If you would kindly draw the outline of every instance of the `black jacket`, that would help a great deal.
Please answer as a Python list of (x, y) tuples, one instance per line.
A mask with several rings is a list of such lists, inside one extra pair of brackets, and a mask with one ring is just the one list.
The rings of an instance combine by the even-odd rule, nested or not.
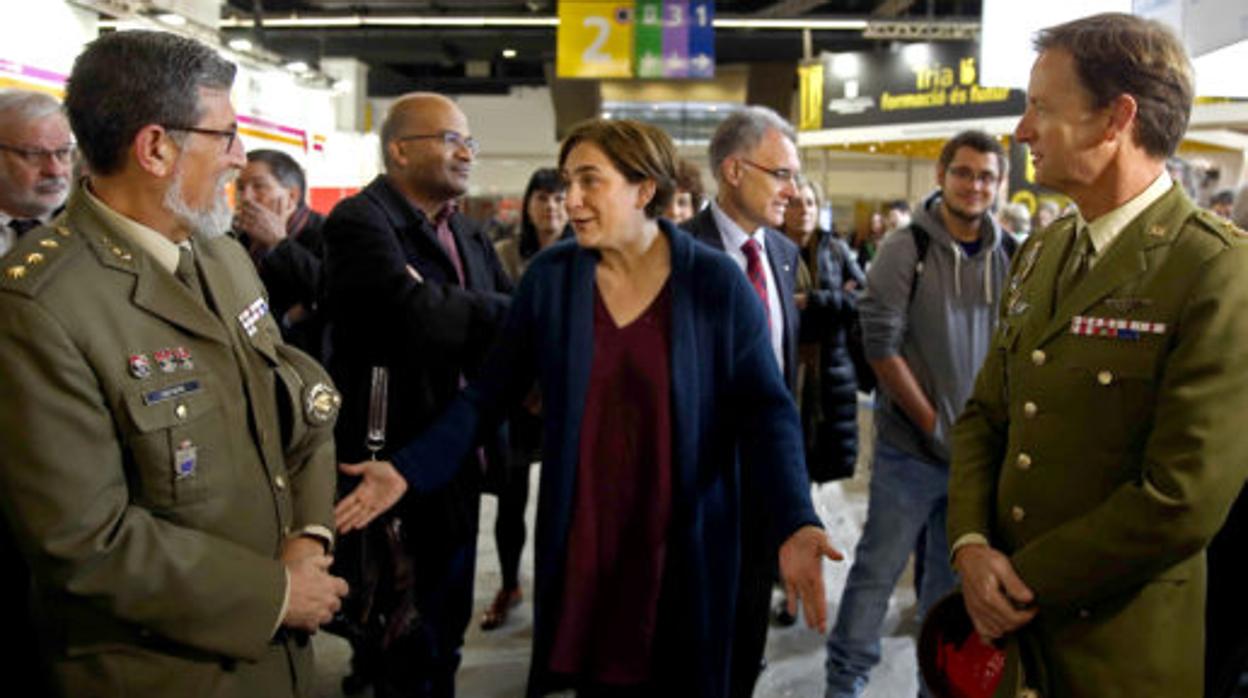
[[(324, 250), (322, 228), (325, 218), (313, 211), (305, 209), (294, 214), (303, 218), (302, 224), (296, 229), (288, 231), (288, 237), (256, 260), (258, 273), (269, 296), (270, 309), (279, 326), (284, 340), (320, 361), (325, 358), (323, 348), (324, 318), (320, 307)], [(246, 234), (239, 234), (239, 241), (250, 250), (250, 240)]]
[[(438, 241), (433, 224), (389, 183), (383, 174), (357, 194), (338, 203), (323, 228), (326, 247), (325, 308), (328, 313), (332, 351), (328, 367), (344, 398), (336, 432), (339, 461), (358, 462), (369, 456), (365, 446), (372, 367), (385, 365), (389, 370), (386, 446), (380, 453), (382, 458), (420, 433), (459, 391), (461, 377), (471, 378), (498, 330), (507, 307), (511, 286), (486, 235), (464, 216), (454, 213), (450, 221), (464, 269), (466, 287), (460, 289), (453, 265)], [(479, 496), (480, 467), (466, 467), (447, 490), (409, 499), (403, 506), (419, 530), (433, 531), (449, 545), (462, 543), (477, 530), (475, 499)]]
[[(825, 231), (817, 231), (816, 243), (802, 251), (814, 280), (801, 321), (802, 340), (819, 345), (819, 369), (811, 378), (809, 388), (814, 398), (804, 409), (803, 421), (808, 433), (807, 465), (812, 481), (821, 482), (852, 476), (857, 455), (858, 435), (857, 408), (857, 388), (854, 370), (847, 346), (846, 328), (856, 319), (856, 302), (858, 293), (866, 284), (865, 276), (857, 263), (853, 252), (844, 241)], [(851, 279), (857, 285), (855, 290), (848, 291), (843, 287)]]

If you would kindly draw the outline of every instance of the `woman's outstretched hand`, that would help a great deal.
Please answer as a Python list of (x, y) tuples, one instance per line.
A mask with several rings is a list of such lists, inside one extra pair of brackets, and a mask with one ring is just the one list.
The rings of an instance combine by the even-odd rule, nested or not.
[(339, 468), (342, 473), (363, 478), (359, 485), (336, 505), (334, 513), (336, 527), (341, 534), (362, 528), (396, 504), (408, 488), (407, 482), (389, 461), (368, 461), (357, 464), (340, 464)]

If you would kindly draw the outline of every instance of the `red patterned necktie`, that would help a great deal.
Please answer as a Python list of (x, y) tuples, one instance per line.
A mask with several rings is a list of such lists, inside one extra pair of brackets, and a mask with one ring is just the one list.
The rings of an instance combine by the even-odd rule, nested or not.
[(765, 274), (762, 263), (758, 242), (751, 238), (742, 245), (741, 249), (747, 259), (746, 272), (749, 279), (761, 301), (769, 323), (770, 323), (770, 307)]

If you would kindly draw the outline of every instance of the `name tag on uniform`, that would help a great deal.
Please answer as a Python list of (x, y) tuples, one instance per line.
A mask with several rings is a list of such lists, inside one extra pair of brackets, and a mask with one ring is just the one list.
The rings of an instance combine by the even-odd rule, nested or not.
[(145, 405), (153, 405), (170, 399), (199, 391), (201, 387), (200, 381), (196, 380), (186, 381), (186, 382), (160, 389), (147, 392), (143, 394), (143, 401)]
[(1167, 326), (1163, 323), (1113, 318), (1078, 316), (1072, 316), (1070, 332), (1075, 335), (1084, 336), (1095, 336), (1128, 340), (1138, 340), (1142, 334), (1164, 334)]
[(256, 299), (251, 303), (238, 315), (238, 319), (241, 325), (248, 337), (252, 337), (256, 334), (258, 323), (269, 311), (267, 303), (263, 297)]

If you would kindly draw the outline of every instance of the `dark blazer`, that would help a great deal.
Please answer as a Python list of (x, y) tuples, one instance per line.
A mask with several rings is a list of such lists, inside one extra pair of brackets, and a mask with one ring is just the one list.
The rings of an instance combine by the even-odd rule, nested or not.
[[(764, 315), (747, 280), (728, 258), (697, 243), (665, 220), (660, 223), (671, 244), (671, 360), (674, 470), (673, 513), (656, 645), (657, 681), (668, 693), (716, 698), (727, 695), (727, 674), (733, 635), (739, 571), (741, 510), (747, 499), (767, 514), (765, 537), (774, 550), (798, 527), (819, 522), (811, 504), (802, 451), (802, 440), (795, 403), (781, 381), (764, 327)], [(501, 341), (480, 375), (432, 428), (394, 455), (393, 461), (417, 491), (434, 489), (450, 478), (477, 434), (487, 434), (526, 394), (535, 376), (542, 389), (545, 452), (537, 515), (534, 642), (530, 694), (546, 689), (546, 668), (562, 592), (566, 540), (572, 524), (581, 417), (592, 364), (594, 282), (597, 253), (563, 241), (535, 257), (520, 283)]]
[[(256, 260), (258, 272), (269, 296), (270, 307), (285, 340), (320, 360), (323, 356), (322, 350), (324, 323), (320, 307), (324, 250), (322, 228), (325, 218), (313, 211), (305, 209), (306, 213), (302, 226), (297, 230), (289, 230), (287, 238)], [(302, 306), (304, 316), (297, 320), (288, 317), (288, 313), (297, 306)], [(244, 247), (250, 248), (250, 239), (243, 233), (239, 238)]]
[[(765, 249), (774, 279), (781, 295), (780, 304), (783, 316), (783, 347), (785, 362), (783, 369), (785, 380), (791, 391), (795, 393), (797, 385), (797, 355), (799, 316), (795, 301), (795, 292), (799, 254), (799, 248), (779, 231), (767, 228), (765, 232)], [(682, 226), (698, 240), (720, 251), (724, 250), (721, 233), (716, 224), (711, 207), (709, 205)]]
[[(511, 286), (487, 237), (465, 217), (455, 213), (450, 221), (464, 269), (466, 288), (460, 288), (452, 263), (438, 241), (432, 223), (390, 184), (384, 174), (334, 208), (323, 227), (326, 249), (326, 308), (331, 325), (330, 371), (344, 394), (343, 410), (336, 433), (339, 459), (353, 463), (367, 458), (365, 445), (372, 366), (389, 367), (387, 443), (383, 456), (421, 432), (459, 391), (461, 376), (472, 375), (501, 324)], [(414, 518), (429, 523), (448, 544), (465, 541), (477, 531), (475, 499), (479, 496), (476, 469), (466, 469), (461, 483), (429, 501), (406, 503)], [(407, 269), (411, 267), (424, 281), (418, 281)]]

